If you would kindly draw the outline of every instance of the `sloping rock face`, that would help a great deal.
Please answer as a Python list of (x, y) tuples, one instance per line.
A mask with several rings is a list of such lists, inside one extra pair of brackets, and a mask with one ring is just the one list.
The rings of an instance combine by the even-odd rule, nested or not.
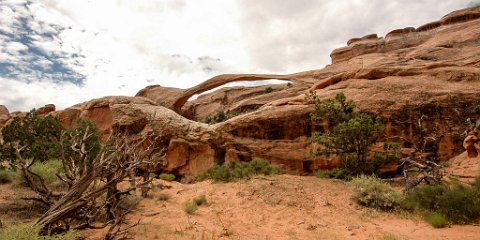
[(475, 20), (480, 18), (480, 11), (477, 6), (467, 9), (456, 11), (444, 16), (441, 20), (430, 23), (428, 23), (417, 28), (409, 27), (402, 29), (397, 29), (392, 31), (385, 36), (385, 38), (379, 38), (376, 34), (372, 34), (359, 38), (350, 39), (347, 43), (348, 46), (334, 50), (331, 55), (332, 63), (337, 63), (349, 60), (357, 56), (372, 53), (384, 53), (400, 49), (417, 46), (427, 41), (431, 38), (435, 36), (437, 32), (449, 27), (454, 24)]
[(58, 117), (64, 126), (71, 127), (75, 126), (78, 119), (82, 118), (94, 121), (103, 139), (106, 139), (113, 129), (127, 130), (131, 137), (138, 139), (154, 139), (167, 148), (153, 153), (154, 159), (152, 171), (159, 171), (172, 172), (190, 179), (197, 173), (205, 170), (214, 164), (214, 161), (220, 161), (224, 159), (218, 159), (219, 146), (223, 144), (221, 137), (211, 126), (189, 120), (166, 108), (158, 105), (149, 99), (138, 97), (104, 97), (73, 106), (64, 110), (51, 113)]

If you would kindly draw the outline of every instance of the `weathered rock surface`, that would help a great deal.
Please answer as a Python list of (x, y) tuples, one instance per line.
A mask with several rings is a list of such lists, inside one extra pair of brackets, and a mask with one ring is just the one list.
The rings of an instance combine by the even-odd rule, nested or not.
[[(322, 131), (324, 127), (311, 122), (309, 114), (314, 108), (305, 101), (305, 94), (313, 90), (322, 98), (332, 98), (340, 91), (356, 103), (358, 110), (381, 116), (385, 127), (383, 139), (400, 142), (404, 149), (421, 148), (426, 156), (446, 160), (463, 152), (462, 142), (470, 125), (467, 119), (480, 119), (479, 97), (480, 91), (480, 6), (456, 11), (435, 22), (416, 28), (410, 27), (391, 31), (384, 39), (373, 34), (347, 41), (349, 46), (334, 50), (331, 55), (332, 64), (322, 69), (286, 75), (238, 74), (219, 75), (189, 89), (180, 89), (157, 86), (150, 86), (138, 92), (136, 97), (108, 97), (92, 100), (54, 113), (67, 126), (74, 126), (78, 118), (88, 118), (96, 122), (100, 132), (105, 138), (114, 128), (127, 129), (136, 137), (145, 138), (154, 134), (160, 136), (167, 146), (167, 150), (159, 154), (156, 164), (165, 170), (189, 177), (194, 175), (215, 163), (226, 161), (247, 161), (259, 157), (281, 165), (287, 173), (304, 174), (320, 168), (334, 168), (338, 163), (338, 159), (320, 157), (312, 158), (310, 136), (313, 131)], [(234, 81), (252, 81), (270, 79), (291, 80), (291, 85), (273, 86), (281, 90), (268, 93), (264, 92), (266, 86), (249, 88), (245, 87), (227, 88), (203, 95), (197, 99), (186, 102), (193, 96)], [(213, 125), (206, 125), (186, 118), (200, 120), (221, 110), (239, 110), (243, 109), (255, 110)]]
[(10, 115), (9, 111), (5, 106), (1, 105), (0, 106), (0, 128), (10, 119)]
[(66, 127), (73, 127), (79, 118), (89, 119), (95, 122), (104, 140), (114, 129), (127, 130), (131, 136), (140, 139), (156, 139), (167, 147), (166, 151), (160, 151), (152, 153), (156, 155), (153, 170), (161, 170), (178, 174), (187, 177), (193, 177), (195, 173), (203, 171), (214, 163), (218, 149), (223, 143), (220, 136), (211, 126), (189, 120), (166, 108), (158, 105), (149, 99), (138, 97), (106, 97), (95, 99), (54, 113)]
[(473, 7), (471, 8), (465, 9), (453, 12), (443, 17), (441, 20), (425, 24), (417, 28), (408, 27), (408, 28), (394, 30), (387, 34), (385, 38), (378, 38), (376, 34), (372, 34), (359, 38), (350, 39), (347, 43), (347, 47), (336, 49), (331, 53), (332, 63), (336, 63), (346, 61), (351, 59), (354, 57), (374, 53), (383, 53), (416, 46), (427, 41), (429, 39), (435, 37), (437, 32), (443, 30), (451, 25), (471, 21), (480, 18), (480, 11), (478, 7)]
[[(430, 156), (445, 160), (463, 152), (462, 143), (468, 128), (467, 118), (476, 119), (480, 117), (478, 97), (480, 86), (480, 20), (470, 13), (475, 12), (480, 8), (472, 8), (446, 15), (441, 26), (433, 31), (423, 32), (415, 32), (410, 28), (393, 31), (387, 39), (379, 39), (374, 35), (368, 35), (359, 42), (351, 41), (348, 51), (359, 45), (373, 47), (375, 51), (356, 51), (350, 56), (340, 61), (332, 56), (333, 64), (323, 69), (288, 75), (292, 78), (301, 79), (303, 86), (308, 86), (323, 98), (334, 97), (337, 92), (344, 92), (348, 98), (355, 101), (359, 110), (372, 113), (381, 116), (385, 125), (385, 139), (401, 142), (405, 148), (420, 147)], [(257, 157), (262, 157), (282, 165), (288, 172), (301, 173), (320, 168), (331, 168), (337, 164), (339, 160), (319, 158), (313, 159), (310, 155), (310, 143), (308, 138), (313, 130), (321, 130), (323, 126), (316, 126), (309, 121), (309, 113), (313, 108), (304, 101), (306, 90), (298, 90), (296, 96), (289, 95), (278, 99), (273, 99), (254, 112), (235, 117), (225, 122), (214, 125), (218, 131), (228, 133), (235, 143), (227, 147), (227, 158), (248, 160)], [(454, 16), (466, 16), (470, 17), (457, 17), (462, 21), (444, 20)], [(200, 109), (208, 104), (195, 101), (199, 104), (195, 108)], [(378, 45), (378, 41), (384, 41), (391, 45)], [(212, 98), (214, 94), (206, 94), (203, 98)], [(385, 50), (377, 51), (379, 46)]]
[(187, 102), (181, 114), (189, 118), (194, 118), (200, 121), (204, 120), (206, 117), (215, 115), (220, 111), (233, 111), (238, 113), (251, 111), (275, 100), (282, 99), (286, 97), (292, 97), (298, 95), (299, 88), (289, 84), (276, 84), (276, 85), (249, 87), (229, 87), (220, 89), (210, 94), (202, 95), (197, 98), (197, 99)]

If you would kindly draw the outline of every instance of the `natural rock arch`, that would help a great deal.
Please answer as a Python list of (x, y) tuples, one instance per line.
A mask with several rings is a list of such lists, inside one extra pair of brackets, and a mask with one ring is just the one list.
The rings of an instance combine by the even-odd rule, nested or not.
[(224, 74), (212, 78), (193, 87), (186, 89), (181, 89), (161, 87), (160, 85), (150, 86), (139, 91), (136, 95), (149, 98), (163, 106), (171, 109), (180, 114), (182, 108), (191, 97), (195, 95), (200, 94), (231, 82), (246, 81), (250, 81), (271, 80), (275, 79), (282, 80), (286, 80), (295, 83), (295, 79), (288, 75), (252, 74)]

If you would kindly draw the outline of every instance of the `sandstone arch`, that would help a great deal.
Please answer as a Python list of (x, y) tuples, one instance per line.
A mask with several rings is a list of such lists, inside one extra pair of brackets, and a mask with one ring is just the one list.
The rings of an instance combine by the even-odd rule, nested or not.
[(169, 88), (163, 87), (159, 85), (149, 86), (139, 91), (136, 95), (148, 98), (163, 106), (171, 109), (178, 113), (181, 112), (182, 108), (191, 97), (197, 94), (200, 94), (231, 82), (246, 81), (272, 80), (274, 79), (290, 81), (294, 83), (297, 81), (289, 75), (258, 74), (257, 74), (225, 74), (216, 76), (193, 87), (187, 89)]

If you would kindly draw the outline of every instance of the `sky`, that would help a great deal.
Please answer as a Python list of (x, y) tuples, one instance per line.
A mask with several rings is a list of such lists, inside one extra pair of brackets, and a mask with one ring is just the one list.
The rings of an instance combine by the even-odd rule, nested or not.
[(230, 73), (263, 73), (286, 74), (321, 68), (330, 63), (329, 55), (333, 49), (345, 46), (348, 39), (374, 33), (383, 36), (391, 30), (411, 26), (416, 27), (438, 19), (452, 11), (480, 3), (471, 0), (238, 0), (48, 0), (0, 0), (0, 105), (4, 105), (11, 111), (26, 111), (52, 103), (61, 109), (95, 98), (114, 95), (132, 96), (145, 86), (157, 84), (169, 87), (188, 88), (219, 74)]

